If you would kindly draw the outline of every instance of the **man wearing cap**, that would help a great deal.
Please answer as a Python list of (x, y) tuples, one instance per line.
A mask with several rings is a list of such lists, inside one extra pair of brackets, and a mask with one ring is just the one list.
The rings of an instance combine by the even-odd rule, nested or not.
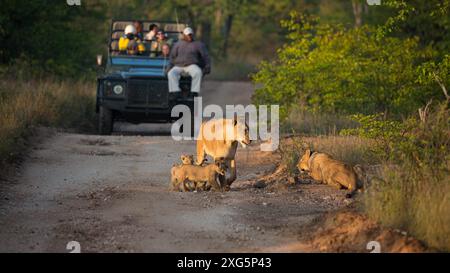
[(191, 92), (198, 93), (200, 92), (201, 79), (204, 74), (209, 74), (211, 69), (209, 56), (206, 47), (202, 42), (194, 40), (193, 35), (193, 31), (189, 26), (183, 30), (183, 39), (176, 43), (172, 49), (170, 55), (170, 60), (168, 76), (169, 86), (169, 91), (172, 96), (181, 90), (179, 86), (179, 81), (182, 73), (186, 73), (192, 77)]

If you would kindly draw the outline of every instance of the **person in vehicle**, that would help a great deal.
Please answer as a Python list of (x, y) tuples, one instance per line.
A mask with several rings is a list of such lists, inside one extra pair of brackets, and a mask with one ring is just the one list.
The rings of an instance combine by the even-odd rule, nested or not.
[(150, 56), (153, 57), (163, 56), (162, 55), (162, 51), (163, 45), (168, 44), (170, 48), (171, 47), (173, 42), (172, 41), (172, 40), (167, 38), (166, 34), (161, 30), (160, 29), (156, 35), (156, 41), (153, 41), (151, 44), (151, 52)]
[(119, 41), (119, 49), (122, 54), (126, 54), (131, 55), (141, 54), (145, 52), (145, 47), (140, 39), (136, 36), (137, 32), (135, 27), (133, 26), (135, 25), (127, 25), (124, 31), (124, 36), (121, 37)]
[(149, 31), (145, 37), (145, 40), (151, 41), (155, 39), (156, 37), (156, 35), (159, 30), (158, 26), (155, 24), (151, 24), (149, 28)]
[(169, 44), (165, 43), (167, 44), (163, 44), (162, 49), (161, 56), (164, 58), (169, 58), (170, 54), (170, 48)]
[(187, 74), (192, 77), (191, 88), (191, 92), (200, 93), (201, 82), (203, 75), (210, 73), (211, 66), (210, 65), (210, 59), (205, 44), (199, 41), (194, 40), (194, 32), (189, 26), (183, 30), (183, 39), (176, 43), (171, 50), (168, 76), (169, 86), (169, 93), (173, 99), (175, 92), (180, 92), (179, 81), (182, 74)]
[(136, 37), (142, 41), (144, 40), (143, 25), (144, 24), (140, 21), (134, 21), (133, 24), (136, 30)]

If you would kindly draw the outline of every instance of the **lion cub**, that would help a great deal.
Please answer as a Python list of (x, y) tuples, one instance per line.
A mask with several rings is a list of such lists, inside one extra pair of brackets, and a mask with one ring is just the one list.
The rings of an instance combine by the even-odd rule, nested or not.
[(357, 189), (358, 183), (358, 177), (354, 169), (350, 166), (333, 158), (329, 155), (324, 153), (312, 152), (308, 149), (298, 162), (297, 167), (301, 172), (309, 172), (310, 176), (316, 181), (320, 181), (326, 184), (334, 186), (339, 189), (343, 187), (350, 191), (346, 198), (351, 198)]
[(194, 156), (192, 155), (186, 155), (184, 154), (180, 156), (180, 158), (182, 162), (183, 165), (193, 165), (194, 163)]
[[(173, 177), (174, 171), (180, 167), (180, 166), (187, 165), (193, 165), (194, 163), (194, 159), (193, 155), (188, 155), (184, 154), (180, 156), (181, 164), (175, 165), (174, 164), (171, 170), (172, 177)], [(174, 187), (174, 183), (170, 183), (169, 188), (169, 190), (175, 190)]]
[(202, 189), (211, 188), (216, 191), (218, 191), (221, 189), (220, 185), (217, 181), (217, 175), (225, 175), (226, 167), (223, 162), (218, 162), (204, 166), (192, 165), (183, 165), (172, 167), (171, 188), (172, 190), (190, 191), (194, 189)]

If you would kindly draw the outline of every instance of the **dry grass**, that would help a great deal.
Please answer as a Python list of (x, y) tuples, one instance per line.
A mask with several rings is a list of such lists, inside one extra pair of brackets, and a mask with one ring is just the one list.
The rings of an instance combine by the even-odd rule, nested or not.
[(47, 126), (55, 126), (63, 128), (74, 128), (85, 131), (94, 129), (95, 111), (94, 112), (95, 99), (95, 83), (73, 82), (65, 82), (50, 80), (38, 80), (22, 81), (14, 79), (3, 78), (0, 82), (0, 162), (13, 158), (17, 154), (23, 149), (24, 141), (31, 131), (33, 127), (42, 125)]
[(355, 128), (357, 125), (357, 123), (345, 117), (339, 115), (333, 114), (328, 114), (314, 113), (306, 111), (302, 111), (297, 109), (292, 109), (287, 119), (283, 123), (279, 131), (286, 133), (290, 133), (294, 132), (298, 134), (314, 136), (321, 135), (337, 135), (341, 129)]
[[(364, 211), (369, 217), (385, 226), (405, 230), (431, 247), (443, 251), (450, 251), (450, 143), (449, 112), (448, 108), (444, 107), (440, 110), (432, 113), (425, 124), (420, 122), (410, 125), (411, 131), (407, 134), (408, 138), (401, 142), (389, 143), (395, 154), (387, 155), (381, 157), (373, 152), (377, 143), (376, 139), (370, 139), (357, 136), (335, 136), (335, 129), (329, 135), (313, 136), (297, 136), (284, 139), (280, 145), (281, 158), (289, 175), (294, 177), (297, 173), (296, 164), (306, 148), (327, 153), (338, 159), (353, 165), (360, 164), (370, 168), (377, 164), (377, 172), (365, 192), (362, 199)], [(324, 125), (314, 125), (321, 134), (328, 131)], [(296, 128), (314, 128), (309, 125), (316, 123), (310, 121), (306, 124)], [(380, 158), (391, 158), (389, 161)], [(305, 130), (310, 133), (315, 130)], [(296, 122), (301, 123), (301, 118)]]
[(448, 173), (438, 177), (434, 176), (429, 172), (424, 169), (422, 175), (419, 177), (412, 173), (408, 168), (385, 166), (383, 170), (382, 180), (377, 180), (369, 189), (364, 199), (364, 204), (365, 210), (370, 218), (380, 222), (385, 226), (397, 228), (405, 230), (427, 243), (430, 246), (439, 250), (450, 251), (450, 176)]
[(408, 139), (402, 142), (391, 144), (398, 155), (389, 162), (384, 163), (384, 167), (381, 178), (377, 183), (372, 183), (364, 199), (365, 203), (365, 209), (370, 218), (374, 219), (388, 226), (404, 229), (425, 242), (430, 246), (439, 250), (450, 251), (450, 122), (450, 112), (445, 102), (436, 108), (425, 121), (417, 121), (412, 123), (407, 130)]

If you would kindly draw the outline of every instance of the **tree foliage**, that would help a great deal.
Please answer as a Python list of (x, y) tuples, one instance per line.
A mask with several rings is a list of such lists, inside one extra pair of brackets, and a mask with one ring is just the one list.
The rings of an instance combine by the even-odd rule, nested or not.
[[(284, 118), (292, 107), (299, 106), (315, 111), (348, 114), (360, 113), (365, 114), (383, 113), (384, 116), (406, 116), (433, 98), (442, 99), (442, 93), (435, 82), (429, 81), (430, 69), (440, 66), (434, 63), (440, 57), (439, 52), (432, 47), (420, 45), (420, 40), (416, 37), (403, 38), (386, 35), (381, 36), (377, 35), (379, 28), (367, 25), (357, 28), (347, 28), (341, 25), (321, 24), (318, 18), (293, 12), (290, 19), (281, 23), (290, 32), (287, 36), (289, 42), (279, 50), (276, 61), (262, 63), (258, 72), (252, 78), (260, 87), (254, 95), (254, 102), (259, 103), (280, 104), (282, 108), (281, 112)], [(448, 85), (449, 79), (444, 74), (439, 78)], [(448, 73), (442, 66), (439, 73)]]
[(53, 72), (60, 75), (73, 75), (77, 72), (92, 68), (94, 57), (100, 47), (98, 37), (98, 32), (102, 25), (101, 23), (104, 19), (104, 6), (100, 2), (84, 3), (80, 6), (68, 6), (65, 1), (52, 0), (44, 1), (4, 0), (0, 6), (0, 39), (1, 43), (0, 54), (0, 62), (4, 64), (15, 64), (19, 63), (28, 68), (34, 67), (34, 71), (47, 72)]
[(38, 1), (4, 0), (0, 6), (0, 62), (1, 66), (20, 64), (39, 72), (70, 76), (86, 75), (95, 70), (95, 55), (106, 52), (109, 26), (112, 18), (174, 20), (178, 17), (179, 21), (188, 22), (195, 28), (198, 37), (208, 45), (212, 56), (218, 62), (223, 62), (226, 58), (255, 65), (263, 58), (272, 59), (276, 50), (286, 42), (287, 29), (280, 26), (279, 22), (288, 18), (291, 11), (315, 15), (321, 18), (321, 22), (353, 28), (356, 16), (352, 8), (357, 1), (362, 9), (360, 22), (374, 26), (384, 24), (386, 18), (391, 17), (383, 30), (379, 29), (379, 36), (390, 35), (401, 38), (410, 38), (419, 37), (419, 46), (429, 45), (443, 52), (448, 52), (448, 16), (449, 0), (412, 1), (394, 0), (382, 0), (383, 6), (368, 6), (364, 0), (341, 1), (325, 0), (269, 0), (265, 1), (253, 0), (99, 0), (81, 0), (81, 6), (68, 6), (66, 1), (54, 0)]

